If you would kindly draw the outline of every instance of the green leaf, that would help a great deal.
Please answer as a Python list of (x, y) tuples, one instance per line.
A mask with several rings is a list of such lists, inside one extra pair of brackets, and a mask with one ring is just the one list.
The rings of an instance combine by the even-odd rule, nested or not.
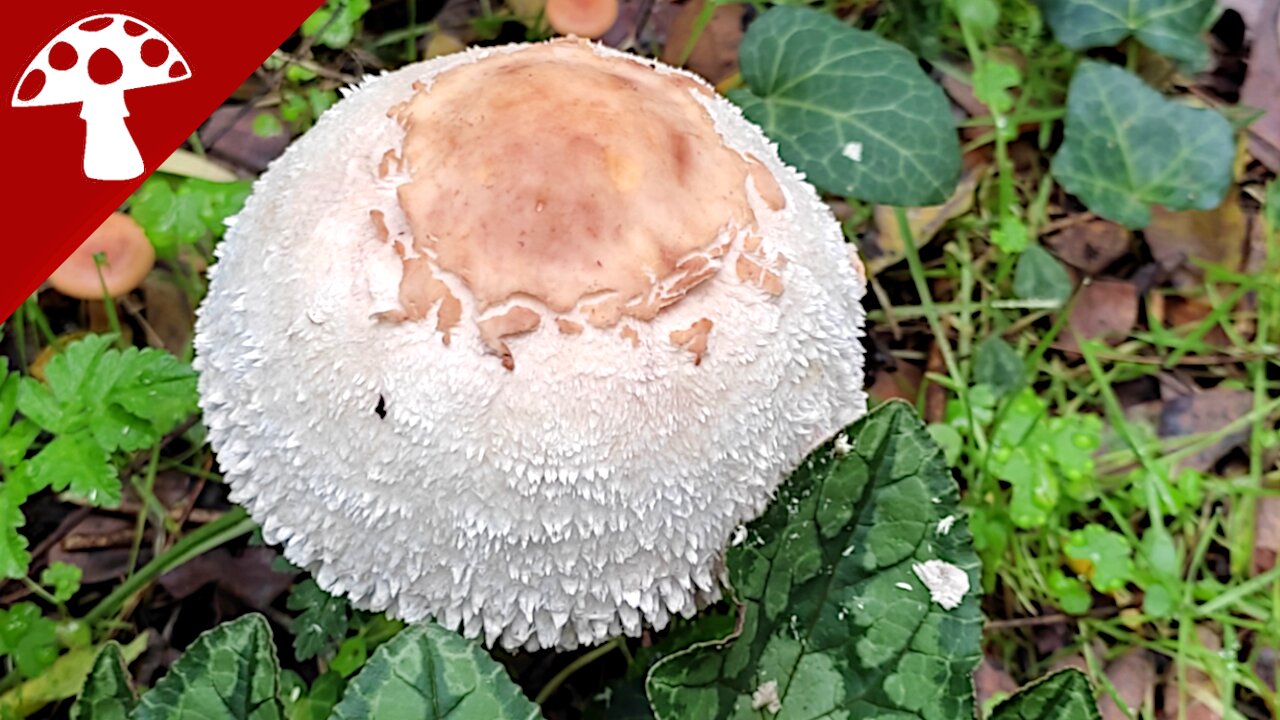
[(1069, 669), (1045, 677), (1027, 686), (994, 708), (989, 720), (1099, 720), (1099, 715), (1087, 677), (1077, 670)]
[(282, 710), (278, 697), (280, 671), (268, 624), (261, 615), (251, 614), (219, 626), (201, 635), (186, 651), (152, 690), (143, 695), (131, 720), (181, 720), (185, 718), (216, 718), (220, 720), (274, 720), (282, 717)]
[[(958, 516), (958, 491), (936, 445), (908, 404), (890, 402), (815, 451), (787, 481), (764, 515), (748, 525), (745, 538), (726, 553), (729, 584), (742, 612), (741, 634), (668, 656), (655, 666), (648, 679), (648, 694), (658, 720), (769, 717), (765, 710), (785, 718), (914, 718), (948, 720), (971, 715), (973, 704), (970, 674), (980, 656), (981, 621), (976, 590), (978, 565), (965, 524), (946, 519)], [(967, 588), (956, 606), (928, 590), (924, 578), (940, 589), (932, 571), (959, 572)]]
[(327, 720), (345, 690), (346, 681), (339, 673), (330, 671), (318, 676), (308, 691), (304, 682), (294, 673), (286, 670), (282, 675), (282, 692), (286, 718), (290, 720)]
[(331, 720), (364, 720), (368, 718), (395, 718), (399, 720), (464, 719), (504, 720), (518, 718), (541, 718), (539, 711), (510, 679), (503, 668), (476, 644), (433, 623), (408, 627), (377, 650), (366, 666), (350, 683), (343, 699), (331, 716)]
[(27, 452), (40, 432), (39, 426), (27, 419), (23, 419), (9, 427), (7, 431), (0, 431), (0, 468), (15, 468), (25, 457)]
[[(75, 696), (83, 687), (92, 668), (98, 649), (92, 645), (72, 650), (62, 655), (45, 671), (20, 685), (5, 692), (0, 698), (0, 718), (21, 717), (29, 716), (48, 704)], [(148, 634), (143, 632), (121, 650), (125, 659), (129, 663), (140, 655), (147, 646)]]
[(50, 589), (53, 596), (60, 602), (64, 602), (70, 599), (80, 588), (82, 576), (82, 571), (80, 567), (63, 562), (53, 562), (43, 570), (40, 576), (40, 583)]
[(84, 687), (71, 710), (71, 720), (125, 720), (137, 702), (119, 644), (109, 641), (99, 651), (94, 661), (92, 669), (85, 681)]
[(976, 348), (974, 358), (974, 370), (975, 382), (991, 387), (998, 396), (1003, 396), (1021, 386), (1024, 380), (1024, 363), (1012, 346), (1002, 338), (997, 335), (980, 342)]
[(1013, 288), (1015, 295), (1021, 299), (1036, 300), (1049, 300), (1062, 304), (1070, 297), (1072, 290), (1071, 279), (1064, 267), (1051, 253), (1037, 245), (1030, 245), (1019, 258), (1015, 270)]
[(221, 237), (225, 231), (225, 219), (239, 211), (252, 188), (249, 181), (222, 183), (193, 178), (172, 182), (162, 177), (152, 177), (145, 181), (130, 198), (130, 215), (140, 224), (159, 254), (171, 257), (180, 245), (191, 245), (207, 237)]
[(749, 26), (740, 48), (740, 64), (748, 89), (734, 91), (728, 96), (779, 145), (780, 157), (805, 173), (809, 181), (823, 190), (871, 202), (907, 206), (944, 204), (954, 189), (961, 169), (958, 137), (945, 94), (921, 70), (915, 57), (903, 48), (873, 34), (850, 28), (826, 13), (799, 7), (774, 7)]
[(1214, 110), (1191, 108), (1166, 99), (1137, 77), (1118, 67), (1087, 61), (1078, 67), (1069, 87), (1064, 142), (1052, 162), (1052, 171), (1060, 183), (1096, 214), (1135, 229), (1150, 224), (1152, 203), (1174, 210), (1211, 210), (1220, 204), (1231, 182), (1235, 154), (1234, 135), (1229, 123)]
[(109, 400), (127, 412), (151, 422), (155, 432), (166, 433), (198, 409), (197, 376), (190, 366), (164, 351), (150, 348), (139, 351), (132, 348), (124, 354), (124, 369), (118, 381), (111, 390)]
[(328, 594), (312, 579), (307, 579), (293, 586), (287, 602), (288, 609), (302, 612), (294, 619), (290, 629), (294, 636), (294, 649), (297, 660), (307, 660), (317, 655), (342, 639), (348, 631), (350, 612), (346, 599)]
[(328, 0), (325, 6), (318, 9), (304, 21), (300, 29), (303, 35), (316, 37), (318, 43), (336, 49), (341, 49), (347, 46), (354, 37), (359, 21), (370, 8), (370, 0)]
[(1064, 550), (1068, 557), (1085, 563), (1086, 572), (1093, 586), (1103, 593), (1121, 589), (1132, 579), (1134, 571), (1132, 549), (1124, 536), (1096, 524), (1090, 524), (1083, 529), (1072, 532)]
[(69, 488), (73, 494), (95, 505), (113, 507), (119, 504), (121, 497), (121, 487), (117, 472), (106, 453), (87, 430), (57, 436), (26, 464), (35, 480), (42, 486), (47, 485), (59, 492)]
[(0, 653), (10, 655), (20, 675), (25, 678), (34, 678), (46, 671), (58, 657), (55, 623), (42, 615), (38, 606), (28, 602), (19, 602), (6, 611), (0, 609)]
[(259, 137), (268, 138), (282, 134), (285, 130), (279, 119), (272, 112), (261, 112), (254, 117), (252, 124), (253, 133)]
[(4, 481), (0, 481), (0, 577), (9, 578), (22, 578), (27, 575), (30, 559), (27, 539), (17, 530), (25, 525), (25, 518), (21, 511), (21, 505), (28, 495), (19, 489), (14, 477), (10, 476)]
[(1044, 15), (1056, 38), (1069, 48), (1080, 50), (1097, 47), (1113, 46), (1130, 37), (1135, 37), (1146, 46), (1169, 57), (1203, 67), (1208, 59), (1208, 50), (1201, 36), (1215, 15), (1214, 0), (1040, 0)]

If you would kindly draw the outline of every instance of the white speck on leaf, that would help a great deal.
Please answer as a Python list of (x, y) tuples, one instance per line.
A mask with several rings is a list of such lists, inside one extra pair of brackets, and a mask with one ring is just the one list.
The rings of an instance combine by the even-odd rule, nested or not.
[(955, 515), (949, 515), (938, 522), (936, 529), (938, 535), (943, 536), (948, 535), (955, 523), (957, 519)]
[(776, 681), (771, 680), (761, 684), (752, 694), (752, 710), (758, 710), (765, 709), (772, 714), (776, 714), (780, 712), (781, 708), (781, 702)]
[(862, 160), (863, 145), (859, 142), (850, 142), (845, 145), (842, 150), (842, 154), (851, 161), (859, 164)]
[(843, 456), (848, 454), (853, 451), (853, 446), (849, 439), (845, 433), (839, 433), (836, 437), (833, 444), (833, 449), (837, 456)]
[(904, 582), (900, 582), (895, 584), (897, 588), (904, 590), (909, 591), (914, 588), (908, 583)]
[(932, 600), (945, 609), (949, 610), (958, 607), (970, 588), (969, 576), (961, 569), (947, 562), (939, 560), (929, 560), (923, 563), (913, 564), (913, 571), (930, 592)]
[(730, 541), (731, 546), (736, 546), (742, 543), (746, 539), (748, 532), (745, 525), (738, 525)]

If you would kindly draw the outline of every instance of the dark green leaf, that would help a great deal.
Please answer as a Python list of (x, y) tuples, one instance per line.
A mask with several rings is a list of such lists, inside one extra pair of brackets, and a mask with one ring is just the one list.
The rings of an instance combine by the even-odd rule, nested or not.
[(1018, 693), (997, 705), (990, 716), (990, 720), (1096, 720), (1100, 718), (1087, 677), (1077, 670), (1069, 669), (1046, 677), (1021, 689)]
[(183, 720), (187, 718), (208, 718), (220, 720), (275, 720), (283, 716), (278, 696), (280, 671), (268, 624), (261, 615), (251, 614), (219, 626), (201, 635), (186, 651), (152, 690), (143, 695), (131, 720)]
[(302, 612), (294, 619), (290, 629), (294, 636), (294, 648), (297, 659), (308, 660), (341, 640), (347, 633), (350, 615), (347, 600), (325, 593), (313, 579), (307, 579), (293, 586), (287, 602), (288, 609)]
[(1024, 378), (1024, 363), (1012, 346), (999, 336), (992, 336), (979, 343), (975, 351), (974, 362), (975, 383), (984, 384), (992, 388), (999, 397), (1022, 386)]
[(1157, 204), (1173, 210), (1195, 209), (1208, 210), (1219, 206), (1231, 182), (1235, 148), (1233, 131), (1223, 116), (1211, 110), (1191, 108), (1166, 99), (1137, 77), (1118, 67), (1087, 61), (1078, 66), (1069, 88), (1064, 142), (1052, 162), (1052, 171), (1060, 183), (1096, 214), (1135, 229), (1151, 223), (1150, 205)]
[(1040, 0), (1045, 17), (1058, 40), (1068, 47), (1078, 50), (1116, 45), (1128, 37), (1134, 37), (1150, 48), (1162, 54), (1201, 67), (1208, 61), (1208, 50), (1201, 36), (1215, 15), (1215, 0)]
[(958, 139), (946, 96), (921, 70), (915, 57), (903, 48), (873, 34), (850, 28), (826, 13), (799, 7), (774, 7), (749, 27), (740, 49), (741, 70), (749, 89), (730, 93), (729, 97), (778, 144), (782, 159), (802, 170), (813, 184), (829, 192), (892, 205), (915, 206), (943, 204), (953, 191), (961, 169)]
[(80, 694), (71, 710), (71, 720), (125, 720), (136, 704), (136, 699), (119, 645), (114, 642), (107, 642), (96, 657), (91, 671)]
[(1013, 288), (1016, 296), (1023, 299), (1055, 301), (1060, 304), (1065, 302), (1070, 296), (1072, 289), (1071, 279), (1063, 265), (1050, 253), (1037, 245), (1030, 245), (1019, 258), (1015, 270)]
[[(979, 657), (981, 622), (977, 599), (977, 562), (965, 523), (956, 523), (958, 492), (939, 450), (909, 405), (894, 403), (883, 406), (813, 453), (784, 485), (764, 515), (749, 525), (744, 541), (728, 549), (726, 560), (731, 588), (744, 613), (741, 634), (718, 643), (707, 643), (662, 659), (649, 675), (648, 692), (658, 719), (768, 717), (764, 710), (787, 717), (832, 718), (914, 717), (929, 720), (952, 720), (972, 714), (971, 672)], [(958, 573), (959, 605), (952, 605), (933, 572)]]
[(503, 668), (476, 644), (432, 623), (407, 628), (378, 649), (365, 667), (350, 683), (343, 699), (331, 716), (331, 720), (365, 720), (369, 718), (395, 718), (399, 720), (470, 719), (499, 720), (541, 717), (539, 711), (510, 679)]

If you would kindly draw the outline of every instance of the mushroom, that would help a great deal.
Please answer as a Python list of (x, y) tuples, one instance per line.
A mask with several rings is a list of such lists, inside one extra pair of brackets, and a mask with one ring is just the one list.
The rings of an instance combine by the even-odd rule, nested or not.
[(815, 446), (864, 412), (861, 265), (850, 263), (840, 227), (811, 186), (778, 159), (775, 147), (728, 102), (692, 74), (580, 40), (468, 50), (369, 79), (330, 110), (264, 174), (221, 245), (197, 326), (197, 360), (205, 421), (235, 501), (245, 504), (265, 534), (329, 591), (410, 622), (428, 618), (507, 648), (570, 648), (664, 624), (719, 598), (718, 565), (734, 531), (765, 508), (778, 486)]
[(83, 169), (87, 178), (99, 180), (128, 180), (143, 174), (144, 163), (125, 121), (129, 114), (124, 97), (125, 91), (187, 80), (191, 74), (184, 59), (168, 39), (149, 25), (128, 15), (109, 13), (87, 17), (64, 29), (37, 54), (25, 71), (15, 90), (12, 102), (13, 107), (33, 107), (79, 104), (86, 129)]
[[(102, 300), (104, 292), (111, 297), (117, 297), (128, 293), (137, 288), (154, 266), (155, 251), (140, 225), (129, 216), (116, 212), (110, 215), (67, 259), (48, 279), (50, 286), (64, 295), (83, 300)], [(105, 257), (100, 267), (95, 257), (100, 252)]]
[(597, 38), (605, 34), (616, 22), (619, 12), (619, 0), (546, 0), (545, 16), (550, 26), (557, 32), (564, 35), (573, 35), (588, 38)]

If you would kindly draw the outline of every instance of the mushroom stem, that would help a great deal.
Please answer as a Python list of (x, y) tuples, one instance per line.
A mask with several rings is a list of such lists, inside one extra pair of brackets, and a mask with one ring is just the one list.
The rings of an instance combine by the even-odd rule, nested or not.
[(98, 99), (88, 99), (83, 103), (80, 117), (85, 121), (86, 137), (83, 164), (84, 173), (88, 178), (98, 180), (130, 180), (142, 174), (144, 169), (143, 160), (125, 121), (129, 114), (122, 93)]

